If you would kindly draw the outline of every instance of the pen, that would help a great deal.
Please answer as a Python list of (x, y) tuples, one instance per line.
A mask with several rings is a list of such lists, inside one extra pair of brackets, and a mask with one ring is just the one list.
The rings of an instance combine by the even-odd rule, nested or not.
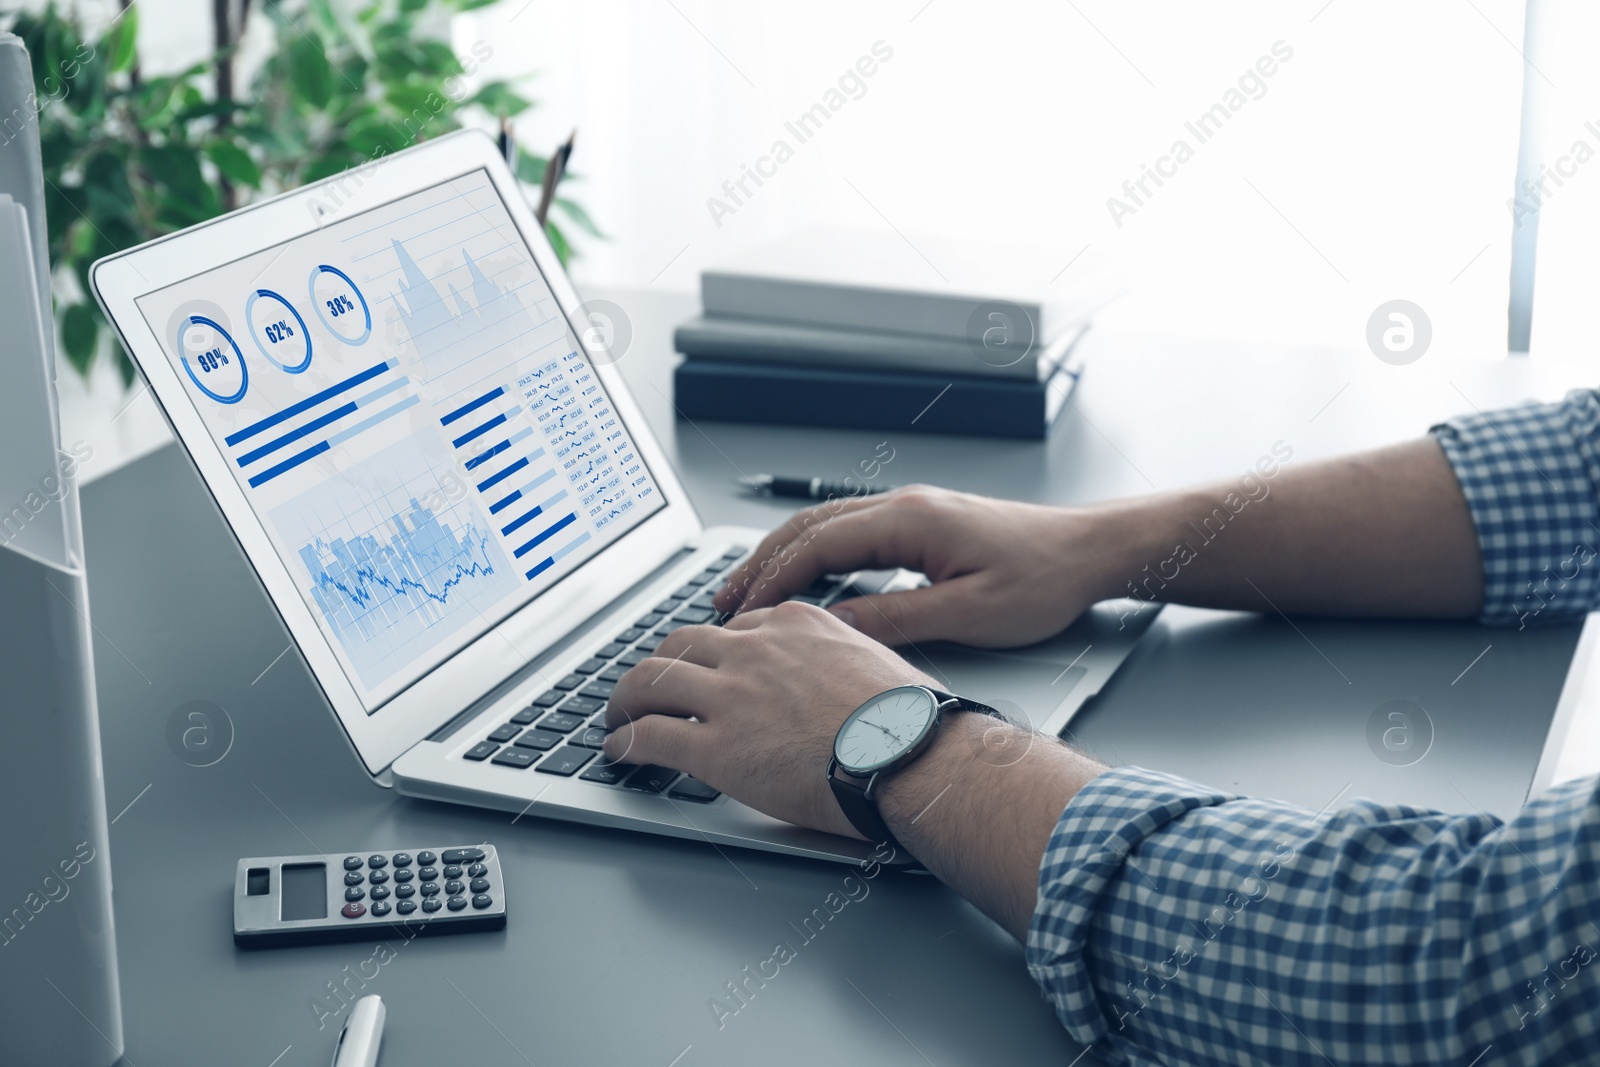
[(849, 485), (820, 478), (787, 477), (769, 474), (759, 474), (737, 479), (737, 483), (750, 492), (762, 496), (801, 499), (820, 500), (878, 494), (892, 490), (894, 486), (861, 486), (853, 488)]
[(356, 1001), (341, 1031), (334, 1053), (332, 1067), (375, 1067), (387, 1011), (378, 995), (368, 995)]
[(557, 186), (563, 176), (574, 147), (576, 133), (575, 128), (566, 142), (555, 152), (547, 163), (543, 180), (540, 199), (535, 214), (540, 223), (544, 223), (555, 194)]

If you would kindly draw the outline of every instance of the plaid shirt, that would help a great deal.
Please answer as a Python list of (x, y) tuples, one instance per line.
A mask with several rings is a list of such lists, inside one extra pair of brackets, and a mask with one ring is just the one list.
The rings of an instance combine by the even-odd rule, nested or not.
[[(1508, 825), (1488, 814), (1454, 815), (1359, 800), (1321, 815), (1284, 803), (1240, 797), (1152, 771), (1127, 767), (1101, 774), (1068, 803), (1042, 859), (1039, 896), (1026, 944), (1028, 967), (1071, 1035), (1112, 1062), (1144, 1066), (1428, 1064), (1489, 1067), (1578, 1064), (1600, 1057), (1600, 779), (1575, 780), (1536, 796)], [(1482, 547), (1486, 588), (1482, 621), (1518, 625), (1577, 616), (1599, 605), (1600, 485), (1600, 394), (1578, 391), (1562, 402), (1458, 419), (1434, 428), (1469, 502)]]

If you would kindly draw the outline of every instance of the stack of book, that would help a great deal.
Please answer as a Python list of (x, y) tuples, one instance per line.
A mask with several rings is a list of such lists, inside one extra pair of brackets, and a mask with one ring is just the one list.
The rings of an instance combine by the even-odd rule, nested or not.
[(1095, 311), (1121, 292), (1114, 270), (1090, 257), (882, 235), (813, 230), (778, 242), (701, 276), (703, 315), (678, 327), (674, 347), (686, 357), (675, 372), (676, 407), (687, 418), (1032, 438), (1045, 438), (1082, 372), (1075, 350)]

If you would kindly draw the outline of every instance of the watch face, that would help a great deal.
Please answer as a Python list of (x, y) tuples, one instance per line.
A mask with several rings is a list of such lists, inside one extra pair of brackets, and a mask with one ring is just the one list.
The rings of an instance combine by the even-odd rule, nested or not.
[(889, 690), (872, 699), (854, 712), (840, 729), (835, 742), (835, 756), (842, 768), (851, 774), (864, 775), (883, 768), (914, 749), (934, 725), (937, 702), (927, 690), (913, 685)]

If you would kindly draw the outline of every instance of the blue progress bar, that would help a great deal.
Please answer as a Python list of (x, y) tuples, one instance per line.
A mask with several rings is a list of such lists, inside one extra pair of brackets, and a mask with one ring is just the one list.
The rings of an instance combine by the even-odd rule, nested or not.
[(402, 375), (369, 393), (356, 399), (355, 403), (358, 408), (365, 408), (385, 396), (409, 384), (410, 380), (408, 376)]
[(413, 394), (400, 402), (329, 437), (328, 442), (330, 446), (337, 445), (418, 403), (420, 399), (419, 395)]
[(551, 557), (552, 561), (558, 561), (586, 542), (590, 540), (590, 533), (586, 531), (564, 547), (555, 551)]
[(491, 514), (496, 514), (511, 504), (522, 498), (522, 494), (521, 490), (516, 490), (506, 497), (491, 505), (489, 509)]
[(561, 489), (539, 505), (542, 509), (548, 509), (558, 501), (567, 496), (567, 489)]
[(508, 440), (504, 440), (468, 460), (464, 464), (464, 469), (470, 471), (497, 455), (509, 449), (511, 442)]
[(496, 388), (443, 416), (440, 420), (442, 425), (448, 425), (504, 394), (503, 386)]
[(525, 577), (530, 580), (554, 565), (555, 561), (554, 557), (548, 557), (526, 572)]
[(543, 513), (543, 506), (535, 506), (533, 509), (513, 521), (502, 529), (502, 534), (509, 537), (511, 533), (518, 529), (529, 521)]
[(249, 485), (253, 488), (258, 486), (318, 455), (327, 451), (329, 446), (325, 440), (309, 448), (250, 478)]
[(524, 555), (567, 526), (576, 521), (576, 513), (569, 513), (537, 535), (532, 539), (514, 551), (514, 556), (519, 559)]
[(499, 414), (487, 422), (461, 436), (454, 439), (452, 443), (454, 447), (459, 448), (464, 444), (468, 443), (492, 429), (507, 422), (504, 414)]
[(229, 447), (283, 422), (318, 404), (377, 376), (393, 367), (393, 361), (385, 361), (256, 422), (226, 437), (225, 442)]
[(482, 482), (478, 483), (476, 487), (480, 492), (486, 491), (490, 488), (518, 470), (527, 467), (527, 458), (520, 458), (514, 463)]
[(347, 402), (339, 407), (237, 458), (237, 465), (243, 467), (293, 442), (309, 435), (329, 424), (358, 410), (355, 402)]
[[(555, 477), (555, 470), (547, 470), (519, 488), (518, 493), (528, 493)], [(531, 455), (528, 459), (536, 459), (543, 453), (542, 447)]]

